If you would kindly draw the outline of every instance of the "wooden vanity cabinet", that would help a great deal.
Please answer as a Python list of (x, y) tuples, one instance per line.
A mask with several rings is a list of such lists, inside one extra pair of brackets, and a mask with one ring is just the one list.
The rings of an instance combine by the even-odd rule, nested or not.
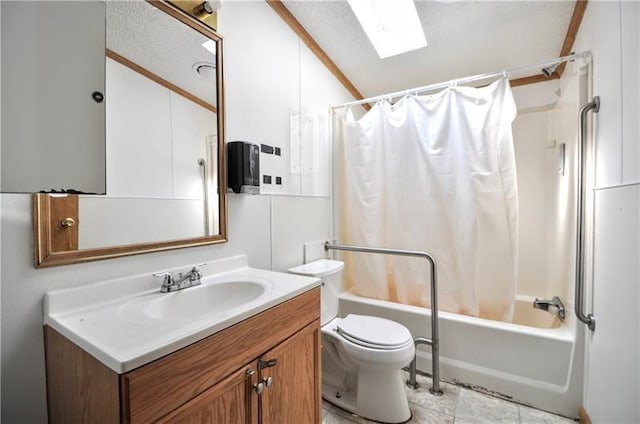
[(267, 353), (259, 364), (275, 361), (275, 365), (260, 369), (260, 380), (264, 382), (270, 381), (270, 387), (265, 388), (261, 396), (261, 415), (263, 424), (297, 423), (320, 423), (319, 413), (321, 398), (321, 378), (317, 359), (320, 333), (319, 322), (304, 329)]
[(159, 423), (280, 424), (319, 424), (321, 420), (320, 318), (320, 290), (315, 288), (191, 345), (148, 364), (121, 375), (109, 369), (51, 328), (45, 325), (45, 336), (49, 417), (51, 423), (89, 422), (94, 423)]
[(257, 383), (257, 375), (248, 373), (247, 370), (251, 370), (252, 364), (247, 364), (245, 369), (241, 368), (225, 379), (188, 402), (160, 419), (157, 423), (178, 423), (189, 424), (212, 423), (257, 423), (258, 397), (253, 395), (253, 385)]

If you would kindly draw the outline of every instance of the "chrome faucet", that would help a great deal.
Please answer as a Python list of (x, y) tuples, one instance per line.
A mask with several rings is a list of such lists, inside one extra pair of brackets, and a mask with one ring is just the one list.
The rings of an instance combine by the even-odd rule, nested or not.
[(554, 314), (558, 316), (561, 321), (564, 321), (565, 317), (565, 309), (564, 305), (558, 296), (553, 296), (552, 300), (548, 300), (540, 299), (536, 298), (533, 303), (533, 307), (537, 309), (544, 310)]
[(183, 274), (181, 271), (176, 278), (171, 272), (162, 272), (153, 274), (154, 277), (164, 277), (160, 290), (163, 293), (171, 292), (199, 285), (201, 284), (202, 273), (199, 268), (200, 267), (206, 266), (206, 264), (202, 264), (193, 267), (189, 272)]

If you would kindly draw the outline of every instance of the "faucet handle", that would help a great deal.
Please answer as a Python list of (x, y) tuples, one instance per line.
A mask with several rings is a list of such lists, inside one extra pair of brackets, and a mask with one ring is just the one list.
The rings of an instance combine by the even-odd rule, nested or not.
[(174, 284), (174, 280), (173, 276), (171, 272), (165, 271), (163, 272), (153, 273), (152, 276), (155, 277), (164, 277), (162, 285), (165, 287)]
[(201, 263), (203, 264), (196, 265), (192, 267), (191, 272), (195, 279), (199, 279), (202, 278), (202, 274), (200, 270), (200, 268), (207, 266), (207, 264), (205, 263)]

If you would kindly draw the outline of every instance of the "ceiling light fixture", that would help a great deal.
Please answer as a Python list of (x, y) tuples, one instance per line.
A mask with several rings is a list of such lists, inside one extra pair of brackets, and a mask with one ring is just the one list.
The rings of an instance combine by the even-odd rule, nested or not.
[(381, 59), (424, 47), (427, 45), (426, 39), (413, 0), (347, 0), (350, 6)]

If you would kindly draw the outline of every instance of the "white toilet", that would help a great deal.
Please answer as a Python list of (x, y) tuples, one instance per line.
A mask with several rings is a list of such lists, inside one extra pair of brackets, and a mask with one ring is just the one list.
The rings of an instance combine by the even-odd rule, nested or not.
[(400, 368), (408, 365), (414, 357), (415, 349), (412, 337), (407, 328), (396, 322), (378, 317), (348, 314), (345, 318), (337, 318), (343, 262), (324, 259), (290, 269), (289, 273), (322, 278), (321, 297), (322, 366), (323, 398), (333, 404), (365, 418), (386, 423), (404, 423), (411, 419), (411, 415)]

